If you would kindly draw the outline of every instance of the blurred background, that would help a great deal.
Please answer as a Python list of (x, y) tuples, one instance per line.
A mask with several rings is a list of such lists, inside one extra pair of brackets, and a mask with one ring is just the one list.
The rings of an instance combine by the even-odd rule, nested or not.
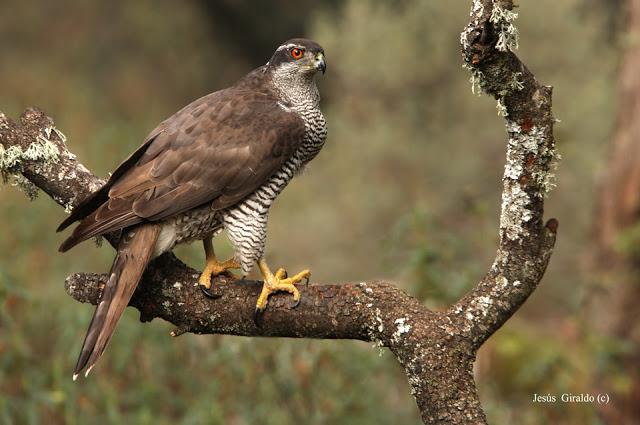
[[(315, 282), (346, 282), (380, 278), (392, 280), (432, 308), (443, 308), (474, 285), (491, 264), (495, 252), (506, 136), (493, 99), (472, 95), (468, 72), (462, 68), (458, 35), (468, 20), (469, 2), (351, 0), (203, 1), (86, 2), (81, 0), (33, 1), (4, 0), (0, 17), (0, 110), (15, 118), (30, 105), (41, 107), (68, 137), (68, 146), (91, 171), (103, 177), (136, 147), (156, 124), (195, 98), (228, 85), (267, 60), (282, 40), (305, 35), (324, 45), (329, 71), (318, 81), (329, 126), (328, 143), (304, 175), (289, 186), (271, 210), (267, 254), (272, 264), (286, 265), (291, 271), (310, 266)], [(640, 253), (639, 151), (628, 138), (638, 114), (640, 55), (638, 51), (640, 16), (638, 0), (541, 0), (519, 4), (520, 56), (542, 83), (553, 85), (557, 143), (563, 159), (557, 172), (557, 188), (547, 200), (547, 214), (561, 222), (557, 247), (544, 280), (527, 304), (480, 350), (476, 370), (481, 399), (491, 423), (546, 424), (640, 423), (640, 385), (638, 381), (638, 268)], [(63, 290), (64, 277), (75, 271), (107, 271), (114, 251), (89, 243), (63, 256), (56, 251), (64, 236), (54, 232), (66, 213), (44, 195), (31, 202), (16, 189), (4, 184), (0, 194), (0, 424), (114, 423), (159, 424), (416, 424), (421, 423), (405, 377), (391, 353), (361, 342), (296, 340), (184, 335), (173, 340), (170, 325), (159, 320), (141, 325), (137, 311), (127, 310), (105, 356), (90, 378), (73, 383), (70, 376), (94, 307), (76, 303)], [(532, 404), (533, 394), (594, 393), (609, 392), (612, 404)], [(175, 250), (180, 258), (198, 269), (204, 263), (200, 243)], [(225, 238), (217, 238), (216, 247), (225, 256), (231, 252)]]

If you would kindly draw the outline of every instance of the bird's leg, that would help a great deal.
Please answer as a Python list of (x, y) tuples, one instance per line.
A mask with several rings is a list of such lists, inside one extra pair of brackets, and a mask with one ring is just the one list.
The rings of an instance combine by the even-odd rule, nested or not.
[(304, 280), (308, 282), (310, 274), (310, 270), (305, 270), (289, 278), (286, 271), (282, 268), (278, 269), (274, 275), (263, 257), (258, 261), (258, 265), (263, 277), (264, 281), (261, 293), (257, 301), (254, 316), (254, 322), (258, 325), (259, 319), (267, 306), (269, 294), (279, 291), (283, 291), (291, 293), (295, 302), (293, 308), (297, 307), (300, 301), (300, 294), (295, 285)]
[(217, 259), (215, 255), (211, 236), (203, 239), (203, 243), (206, 257), (206, 263), (203, 271), (199, 279), (198, 284), (203, 293), (210, 298), (219, 298), (220, 294), (215, 294), (210, 291), (212, 287), (212, 278), (219, 275), (224, 275), (231, 278), (236, 278), (228, 269), (240, 268), (242, 266), (234, 259), (230, 259), (220, 263)]

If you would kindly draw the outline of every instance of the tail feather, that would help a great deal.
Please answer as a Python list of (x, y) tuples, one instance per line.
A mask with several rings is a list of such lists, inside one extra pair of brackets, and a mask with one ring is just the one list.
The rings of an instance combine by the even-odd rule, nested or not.
[(160, 226), (153, 224), (144, 224), (126, 230), (118, 246), (118, 251), (102, 295), (89, 326), (74, 372), (74, 381), (81, 371), (87, 367), (86, 374), (88, 374), (107, 347), (119, 319), (130, 300), (147, 265), (151, 258), (160, 230)]
[(114, 229), (120, 229), (137, 224), (142, 221), (133, 211), (115, 215), (108, 220), (100, 220), (96, 219), (96, 211), (83, 220), (74, 230), (70, 236), (60, 245), (59, 252), (65, 252), (72, 248), (84, 240), (107, 233)]

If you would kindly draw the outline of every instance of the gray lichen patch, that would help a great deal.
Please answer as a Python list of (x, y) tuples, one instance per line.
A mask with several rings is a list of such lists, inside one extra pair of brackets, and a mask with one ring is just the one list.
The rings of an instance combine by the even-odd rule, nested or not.
[[(385, 329), (380, 308), (376, 307), (371, 316), (371, 318), (365, 325), (369, 338), (373, 343), (372, 348), (378, 348), (379, 356), (383, 356), (384, 349), (383, 351), (384, 343), (382, 339), (383, 333)], [(360, 286), (365, 286), (366, 288), (366, 283), (361, 283)]]
[(540, 126), (533, 126), (526, 134), (522, 132), (517, 124), (510, 122), (506, 124), (509, 134), (518, 134), (518, 141), (521, 145), (525, 153), (530, 153), (536, 155), (535, 167), (531, 171), (531, 176), (534, 180), (537, 189), (536, 196), (543, 197), (547, 195), (555, 186), (555, 174), (554, 172), (561, 157), (557, 152), (554, 145), (550, 146), (547, 142), (547, 133), (550, 133), (547, 128)]
[(394, 323), (396, 325), (396, 329), (392, 335), (392, 341), (396, 343), (400, 342), (403, 336), (410, 331), (412, 327), (409, 323), (409, 318), (402, 317), (395, 320)]
[(485, 89), (486, 80), (482, 72), (477, 68), (466, 63), (463, 63), (462, 67), (469, 70), (471, 74), (469, 81), (471, 85), (471, 90), (474, 95), (481, 96)]
[(481, 18), (484, 12), (484, 7), (481, 0), (474, 0), (472, 6), (470, 13), (470, 23), (461, 34), (460, 42), (465, 51), (469, 46), (468, 40), (470, 35), (478, 25)]
[(375, 313), (375, 322), (373, 327), (378, 333), (382, 333), (384, 330), (384, 324), (381, 316), (381, 312), (379, 308), (376, 308)]
[(496, 43), (496, 49), (506, 52), (507, 51), (515, 51), (518, 47), (518, 31), (513, 22), (519, 17), (517, 13), (502, 6), (502, 2), (499, 0), (494, 0), (492, 11), (490, 18), (490, 22), (493, 23), (498, 33), (498, 39)]
[(509, 82), (509, 86), (510, 90), (515, 91), (519, 91), (523, 89), (524, 87), (524, 83), (525, 82), (520, 79), (524, 76), (522, 72), (514, 72), (511, 76), (511, 81)]
[(68, 214), (70, 214), (76, 202), (76, 198), (74, 195), (69, 201), (65, 201), (65, 198), (56, 195), (52, 195), (52, 197), (56, 202), (64, 207), (64, 211)]
[(21, 164), (24, 153), (19, 146), (11, 146), (6, 150), (3, 145), (0, 144), (0, 170), (8, 172), (16, 168)]
[[(471, 332), (475, 325), (482, 321), (482, 319), (494, 314), (495, 307), (494, 305), (495, 301), (499, 299), (500, 295), (496, 291), (505, 289), (505, 286), (500, 287), (496, 286), (490, 293), (484, 295), (480, 295), (474, 298), (465, 306), (458, 305), (452, 312), (463, 319), (461, 329), (462, 333), (467, 335)], [(448, 331), (448, 333), (453, 333), (457, 331), (453, 330), (452, 331)]]
[(412, 353), (407, 362), (403, 365), (407, 374), (410, 387), (410, 392), (412, 396), (417, 397), (417, 395), (423, 391), (425, 380), (423, 375), (422, 375), (425, 362), (426, 353), (421, 343), (416, 343)]
[(170, 301), (166, 300), (162, 303), (162, 305), (166, 314), (169, 315), (171, 314), (171, 309), (172, 305)]
[(38, 188), (30, 181), (21, 174), (13, 174), (5, 177), (3, 174), (3, 180), (5, 183), (10, 182), (10, 186), (16, 187), (23, 192), (24, 192), (28, 199), (32, 201), (36, 199), (38, 195)]
[[(460, 40), (465, 58), (464, 67), (470, 70), (471, 74), (470, 80), (472, 92), (478, 94), (485, 92), (494, 95), (498, 101), (496, 106), (499, 116), (507, 117), (508, 115), (505, 99), (511, 93), (522, 90), (525, 85), (522, 72), (514, 72), (494, 81), (491, 86), (483, 73), (479, 68), (480, 59), (470, 44), (471, 40), (477, 40), (479, 36), (478, 30), (482, 27), (482, 20), (488, 19), (493, 26), (497, 37), (495, 48), (504, 52), (517, 50), (518, 46), (518, 31), (514, 24), (519, 14), (512, 11), (513, 5), (511, 1), (492, 0), (491, 13), (485, 13), (483, 1), (475, 0), (472, 5), (469, 25), (462, 31)], [(496, 86), (497, 81), (501, 82)]]
[(474, 311), (476, 315), (486, 317), (490, 308), (493, 303), (493, 299), (488, 296), (480, 296), (472, 301), (470, 305), (470, 311)]
[(547, 146), (546, 141), (547, 130), (542, 127), (534, 126), (526, 133), (522, 131), (518, 123), (508, 120), (506, 125), (509, 136), (507, 155), (503, 180), (504, 188), (502, 196), (502, 211), (500, 221), (501, 232), (510, 240), (518, 240), (527, 235), (526, 224), (533, 218), (532, 203), (531, 197), (544, 197), (553, 186), (553, 174), (551, 170), (551, 165), (556, 159), (555, 151)]
[[(511, 94), (515, 92), (520, 91), (524, 88), (524, 83), (521, 79), (524, 73), (521, 72), (514, 72), (510, 75), (510, 79), (502, 89), (498, 90), (496, 97), (497, 97), (497, 103), (496, 108), (499, 116), (507, 118), (509, 115), (505, 102), (506, 97)], [(480, 82), (480, 87), (483, 87), (481, 80)], [(486, 83), (483, 85), (486, 86)]]
[(504, 178), (508, 181), (505, 185), (502, 196), (502, 212), (500, 220), (500, 229), (507, 238), (511, 240), (519, 240), (523, 237), (529, 235), (524, 225), (532, 218), (532, 213), (529, 208), (530, 200), (528, 195), (518, 182), (514, 182), (510, 179)]
[(507, 108), (504, 102), (504, 97), (499, 97), (497, 101), (496, 107), (498, 115), (502, 117), (506, 117), (509, 115), (507, 109)]
[(66, 140), (63, 134), (53, 127), (47, 127), (37, 136), (36, 140), (28, 145), (26, 149), (22, 149), (20, 146), (14, 145), (7, 148), (0, 144), (0, 171), (4, 183), (9, 183), (20, 188), (30, 199), (34, 199), (37, 195), (37, 188), (21, 174), (25, 162), (32, 162), (36, 164), (36, 172), (43, 166), (50, 166), (58, 161), (60, 153), (59, 149), (50, 139), (52, 132), (55, 132), (61, 140)]

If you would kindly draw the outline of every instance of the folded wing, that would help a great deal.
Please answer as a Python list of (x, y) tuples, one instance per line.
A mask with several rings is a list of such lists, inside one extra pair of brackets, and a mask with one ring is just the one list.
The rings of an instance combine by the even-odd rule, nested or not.
[(70, 217), (61, 224), (59, 231), (78, 220), (82, 220), (73, 233), (60, 247), (60, 251), (65, 251), (86, 239), (147, 221), (154, 222), (173, 216), (208, 203), (215, 209), (222, 209), (233, 205), (257, 189), (279, 170), (301, 144), (304, 133), (304, 123), (296, 114), (284, 111), (269, 93), (231, 88), (208, 95), (195, 101), (159, 125), (140, 148), (118, 167), (105, 186), (91, 195), (74, 209)]

